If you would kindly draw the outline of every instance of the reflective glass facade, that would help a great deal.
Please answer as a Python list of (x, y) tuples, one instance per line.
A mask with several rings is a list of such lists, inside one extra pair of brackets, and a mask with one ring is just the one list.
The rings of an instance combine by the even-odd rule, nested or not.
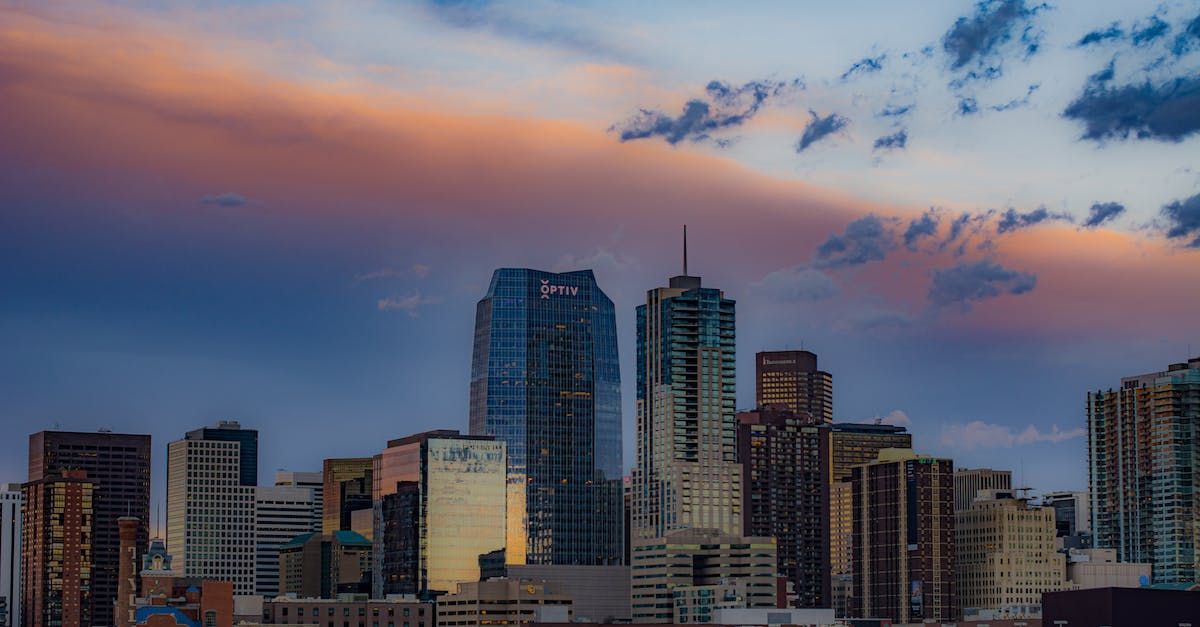
[(433, 431), (389, 442), (388, 448), (374, 458), (375, 559), (373, 579), (376, 597), (391, 594), (411, 594), (430, 590), (455, 591), (459, 582), (479, 581), (479, 556), (505, 547), (507, 469), (504, 443), (488, 437), (463, 436), (454, 431)]
[(529, 269), (502, 269), (495, 271), (487, 295), (478, 303), (471, 382), (470, 433), (492, 435), (508, 444), (508, 564), (609, 565), (622, 563), (623, 538), (620, 382), (613, 301), (600, 290), (590, 270), (556, 274)]

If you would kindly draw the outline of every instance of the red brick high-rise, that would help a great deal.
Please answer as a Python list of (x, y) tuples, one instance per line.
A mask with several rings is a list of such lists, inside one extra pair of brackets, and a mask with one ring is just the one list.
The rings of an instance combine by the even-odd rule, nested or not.
[(833, 422), (833, 407), (832, 374), (818, 369), (817, 355), (809, 351), (762, 351), (756, 354), (756, 406), (782, 408), (798, 413), (808, 413), (827, 424)]
[(45, 477), (25, 484), (23, 488), (26, 506), (23, 528), (21, 575), (21, 610), (23, 627), (89, 627), (93, 625), (93, 600), (91, 590), (93, 564), (94, 512), (93, 508), (94, 484), (83, 470), (68, 470), (57, 476)]

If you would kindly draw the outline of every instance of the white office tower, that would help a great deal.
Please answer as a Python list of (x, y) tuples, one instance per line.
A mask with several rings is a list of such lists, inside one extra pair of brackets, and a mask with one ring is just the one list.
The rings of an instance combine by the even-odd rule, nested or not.
[(15, 627), (20, 624), (20, 574), (23, 494), (20, 484), (0, 484), (0, 597), (4, 597), (5, 603), (0, 606), (0, 625)]
[(324, 484), (323, 473), (319, 471), (312, 472), (285, 471), (281, 470), (275, 473), (275, 486), (282, 487), (298, 487), (311, 489), (313, 494), (314, 522), (311, 531), (320, 532), (322, 528), (323, 514), (323, 500)]
[(186, 576), (233, 583), (235, 596), (255, 594), (255, 486), (241, 484), (241, 441), (208, 439), (199, 431), (189, 433), (187, 438), (170, 443), (168, 447), (167, 520), (167, 543), (175, 561), (175, 570)]
[(279, 547), (289, 542), (297, 536), (314, 531), (313, 504), (313, 492), (310, 488), (279, 486), (260, 486), (255, 489), (256, 551), (255, 576), (255, 594), (271, 598), (279, 595)]

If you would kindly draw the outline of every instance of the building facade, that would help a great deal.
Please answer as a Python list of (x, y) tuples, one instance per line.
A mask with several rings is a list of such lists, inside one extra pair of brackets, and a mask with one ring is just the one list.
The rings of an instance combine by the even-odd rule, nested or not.
[(238, 484), (244, 486), (258, 486), (258, 430), (242, 428), (238, 421), (219, 421), (216, 426), (201, 428), (187, 433), (185, 438), (200, 441), (221, 441), (238, 443), (240, 454)]
[(742, 535), (741, 467), (737, 458), (735, 302), (718, 289), (701, 287), (701, 278), (686, 275), (686, 262), (683, 275), (670, 278), (669, 286), (649, 290), (646, 304), (637, 307), (637, 387), (636, 462), (633, 469), (631, 539), (634, 544), (663, 536), (672, 530), (690, 528), (718, 529), (733, 536)]
[(442, 627), (477, 627), (483, 625), (515, 625), (552, 622), (572, 622), (572, 599), (555, 584), (546, 582), (514, 579), (494, 579), (480, 582), (465, 582), (457, 585), (455, 592), (440, 597), (437, 604), (437, 626)]
[(955, 512), (969, 510), (980, 491), (1012, 491), (1011, 470), (995, 470), (988, 468), (980, 468), (978, 469), (962, 469), (956, 470), (954, 476), (955, 498)]
[(609, 566), (533, 565), (526, 564), (503, 567), (503, 571), (497, 578), (531, 581), (542, 581), (550, 583), (572, 600), (572, 613), (574, 621), (592, 623), (630, 622), (632, 616), (630, 604), (630, 566)]
[(275, 477), (275, 485), (279, 487), (290, 487), (307, 488), (311, 490), (313, 498), (313, 524), (312, 531), (323, 531), (323, 505), (324, 481), (322, 472), (282, 471), (277, 471)]
[(662, 538), (639, 541), (635, 540), (631, 568), (631, 590), (633, 623), (671, 623), (675, 620), (674, 590), (681, 587), (698, 586), (715, 586), (730, 580), (745, 585), (744, 607), (778, 607), (777, 546), (774, 538), (733, 536), (714, 529), (683, 529), (670, 532)]
[[(25, 508), (22, 535), (21, 581), (21, 626), (26, 627), (89, 627), (96, 624), (112, 624), (114, 606), (103, 609), (94, 604), (93, 592), (95, 517), (95, 485), (83, 470), (67, 470), (56, 476), (46, 476), (23, 485)], [(104, 621), (97, 620), (93, 613), (104, 611)]]
[(1065, 538), (1086, 536), (1090, 537), (1091, 531), (1090, 499), (1087, 492), (1071, 491), (1048, 492), (1042, 496), (1042, 505), (1053, 509), (1055, 513), (1056, 535), (1060, 538)]
[(341, 594), (370, 594), (372, 545), (365, 537), (351, 531), (343, 530), (327, 535), (308, 533), (296, 537), (279, 548), (280, 594), (306, 598), (333, 598)]
[(1066, 554), (1067, 564), (1066, 569), (1067, 589), (1087, 589), (1113, 587), (1139, 587), (1149, 584), (1153, 570), (1149, 563), (1134, 563), (1118, 562), (1115, 549), (1069, 549)]
[(1200, 580), (1196, 565), (1200, 560), (1200, 531), (1195, 523), (1200, 513), (1200, 506), (1194, 486), (1200, 483), (1200, 357), (1172, 365), (1165, 371), (1123, 378), (1119, 388), (1088, 393), (1087, 400), (1089, 468), (1092, 525), (1095, 547), (1116, 549), (1120, 561), (1152, 563), (1154, 583), (1190, 583)]
[[(146, 435), (99, 432), (92, 433), (80, 432), (43, 431), (29, 436), (29, 481), (37, 481), (46, 477), (57, 476), (68, 470), (84, 470), (94, 485), (94, 528), (90, 598), (94, 606), (89, 613), (95, 627), (106, 627), (112, 624), (112, 610), (118, 588), (119, 536), (117, 519), (127, 515), (148, 521), (150, 512), (151, 437)], [(149, 534), (143, 529), (139, 534), (139, 551), (146, 546)]]
[(956, 582), (953, 464), (952, 460), (919, 456), (908, 450), (889, 449), (883, 451), (877, 461), (853, 468), (851, 477), (853, 506), (853, 590), (850, 616), (888, 619), (900, 623), (919, 623), (927, 620), (949, 622), (957, 619), (959, 612)]
[(255, 594), (272, 598), (279, 594), (279, 548), (299, 535), (315, 531), (313, 515), (313, 493), (310, 488), (281, 486), (262, 486), (254, 488), (255, 523)]
[(818, 369), (817, 355), (809, 351), (786, 350), (760, 352), (756, 354), (756, 407), (780, 407), (798, 413), (807, 413), (817, 418), (823, 424), (833, 423), (833, 387), (831, 374)]
[(835, 423), (823, 431), (825, 456), (830, 466), (828, 474), (831, 482), (829, 515), (830, 525), (830, 564), (833, 607), (838, 616), (847, 616), (852, 593), (853, 533), (851, 474), (854, 466), (876, 461), (881, 450), (889, 448), (909, 449), (912, 445), (912, 437), (904, 427), (879, 424)]
[(470, 394), (470, 433), (495, 437), (507, 445), (509, 501), (506, 558), (511, 564), (616, 565), (623, 562), (622, 464), (620, 384), (614, 305), (597, 284), (591, 270), (557, 273), (526, 269), (504, 268), (495, 271), (486, 296), (477, 305)]
[(325, 626), (331, 624), (337, 626), (350, 625), (354, 627), (434, 627), (436, 615), (434, 605), (413, 600), (372, 599), (367, 600), (296, 598), (281, 598), (263, 602), (262, 623), (272, 625), (310, 625)]
[(969, 509), (957, 511), (955, 532), (956, 544), (957, 591), (960, 605), (969, 616), (975, 611), (987, 611), (986, 615), (995, 618), (1035, 618), (1041, 615), (1041, 597), (1043, 593), (1063, 589), (1065, 585), (1065, 555), (1056, 552), (1054, 514), (1053, 508), (1031, 506), (1027, 500), (1015, 497), (1010, 490), (984, 490), (977, 495)]
[(809, 414), (797, 414), (787, 410), (771, 408), (739, 413), (739, 458), (743, 466), (743, 531), (746, 535), (773, 537), (777, 540), (778, 573), (783, 574), (792, 584), (797, 607), (830, 607), (831, 597), (829, 533), (829, 466), (819, 424), (823, 423)]
[(505, 548), (508, 471), (505, 442), (486, 436), (461, 435), (456, 431), (443, 430), (424, 433), (390, 441), (387, 448), (375, 458), (375, 559), (373, 579), (375, 597), (391, 594), (413, 594), (430, 591), (452, 592), (460, 582), (480, 580), (479, 556)]
[(0, 609), (0, 624), (13, 627), (19, 626), (21, 590), (20, 586), (21, 574), (21, 546), (24, 499), (21, 484), (0, 484), (0, 595), (3, 599), (3, 609)]
[(368, 458), (337, 458), (324, 460), (322, 473), (323, 489), (322, 494), (323, 512), (322, 533), (328, 535), (340, 530), (352, 530), (352, 512), (372, 508), (372, 477), (373, 459)]
[[(167, 508), (167, 544), (173, 554), (176, 568), (185, 576), (231, 582), (237, 595), (254, 594), (256, 581), (256, 553), (255, 486), (241, 483), (246, 477), (241, 464), (247, 459), (241, 449), (244, 440), (227, 435), (236, 423), (222, 422), (218, 429), (193, 431), (168, 445)], [(218, 432), (222, 437), (214, 440), (202, 439), (207, 431)]]

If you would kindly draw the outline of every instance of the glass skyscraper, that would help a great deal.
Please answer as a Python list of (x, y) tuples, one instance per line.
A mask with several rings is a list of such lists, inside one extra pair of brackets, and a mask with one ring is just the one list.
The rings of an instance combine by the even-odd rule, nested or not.
[(506, 560), (509, 564), (619, 565), (623, 557), (623, 519), (620, 386), (614, 307), (589, 270), (553, 273), (529, 269), (496, 269), (486, 296), (478, 303), (470, 391), (470, 433), (494, 436), (508, 445), (508, 518)]

